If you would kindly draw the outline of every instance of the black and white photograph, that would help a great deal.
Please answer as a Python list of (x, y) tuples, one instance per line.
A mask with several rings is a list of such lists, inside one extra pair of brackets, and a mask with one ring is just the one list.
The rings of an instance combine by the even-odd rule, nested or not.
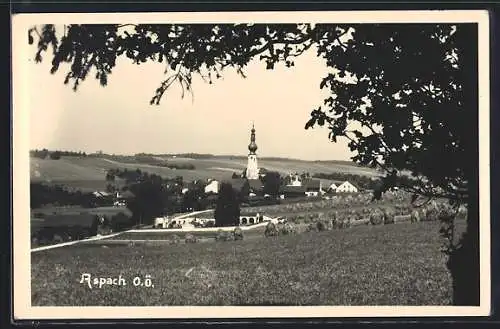
[(487, 11), (232, 12), (76, 14), (18, 14), (12, 16), (13, 124), (13, 217), (14, 316), (19, 319), (166, 318), (228, 318), (442, 316), (484, 316), (490, 313), (489, 24)]

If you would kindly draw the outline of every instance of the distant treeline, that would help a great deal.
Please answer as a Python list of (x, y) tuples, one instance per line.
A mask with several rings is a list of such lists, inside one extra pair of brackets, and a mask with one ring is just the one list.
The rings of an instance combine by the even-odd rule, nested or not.
[(354, 184), (360, 188), (365, 189), (372, 190), (377, 188), (380, 184), (380, 180), (375, 178), (353, 174), (342, 173), (338, 172), (331, 173), (313, 173), (312, 177), (316, 178), (332, 180), (339, 181), (348, 181)]
[(216, 157), (215, 155), (211, 154), (188, 153), (164, 154), (141, 153), (140, 153), (136, 154), (135, 155), (135, 156), (139, 156), (164, 157), (179, 157), (183, 158), (202, 159), (208, 159)]
[(195, 170), (196, 168), (193, 164), (189, 163), (171, 163), (165, 160), (159, 159), (154, 156), (143, 154), (139, 154), (132, 156), (114, 155), (100, 154), (99, 157), (115, 161), (124, 163), (141, 164), (150, 165), (172, 169), (183, 170)]
[(84, 152), (78, 151), (79, 152), (74, 151), (52, 150), (53, 151), (43, 148), (45, 149), (39, 150), (35, 149), (30, 151), (30, 156), (42, 159), (46, 159), (48, 157), (55, 160), (59, 159), (63, 156), (70, 157), (68, 156), (77, 157), (85, 157), (88, 155)]
[[(249, 157), (246, 155), (217, 155), (211, 154), (189, 153), (161, 154), (145, 153), (138, 153), (134, 156), (169, 157), (176, 157), (198, 159), (231, 159), (245, 160)], [(353, 162), (345, 160), (317, 160), (311, 161), (305, 160), (286, 157), (269, 157), (261, 156), (258, 158), (262, 160), (275, 161), (291, 161), (304, 162), (327, 163), (336, 163), (349, 165), (356, 166), (361, 166)]]

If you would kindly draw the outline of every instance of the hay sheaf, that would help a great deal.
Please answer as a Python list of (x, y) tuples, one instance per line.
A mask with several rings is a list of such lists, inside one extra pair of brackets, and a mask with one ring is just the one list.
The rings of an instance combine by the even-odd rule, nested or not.
[(244, 238), (243, 230), (241, 228), (237, 227), (233, 230), (234, 240), (243, 240)]
[(373, 225), (380, 225), (384, 223), (384, 213), (379, 209), (373, 209), (373, 210), (370, 215), (370, 223)]
[(393, 224), (396, 213), (395, 215), (395, 210), (391, 207), (387, 207), (382, 210), (383, 212), (384, 220), (384, 224)]
[(414, 209), (411, 213), (411, 222), (413, 223), (422, 221), (421, 220), (421, 216), (422, 218), (421, 214), (418, 209)]
[(277, 236), (279, 235), (279, 232), (275, 224), (271, 222), (269, 222), (266, 226), (265, 232), (264, 233), (266, 237)]
[(170, 244), (176, 245), (180, 243), (181, 242), (181, 238), (178, 235), (174, 234), (169, 241)]
[(286, 235), (297, 234), (298, 232), (297, 228), (295, 226), (288, 223), (280, 225), (277, 228), (279, 236), (280, 235)]
[(197, 243), (199, 241), (197, 237), (190, 233), (189, 233), (185, 235), (185, 243)]
[(233, 241), (235, 240), (235, 236), (234, 231), (226, 231), (219, 229), (217, 234), (216, 236), (216, 240), (219, 241)]

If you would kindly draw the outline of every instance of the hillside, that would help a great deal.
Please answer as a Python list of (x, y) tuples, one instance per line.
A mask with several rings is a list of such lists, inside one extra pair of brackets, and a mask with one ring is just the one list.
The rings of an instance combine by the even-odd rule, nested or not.
[[(195, 166), (196, 170), (175, 169), (140, 163), (134, 163), (128, 158), (126, 163), (101, 157), (63, 157), (59, 160), (30, 158), (30, 173), (31, 181), (43, 181), (55, 184), (62, 184), (85, 190), (103, 189), (107, 185), (104, 179), (107, 169), (118, 168), (133, 170), (138, 169), (166, 177), (183, 176), (185, 181), (213, 178), (218, 180), (230, 178), (233, 172), (241, 173), (246, 166), (246, 160), (242, 158), (214, 157), (203, 159), (196, 159), (185, 157), (169, 157), (164, 156), (155, 158), (172, 163), (189, 163)], [(297, 160), (270, 160), (264, 159), (258, 162), (261, 167), (284, 174), (291, 172), (310, 172), (311, 174), (321, 172), (326, 173), (339, 172), (371, 176), (377, 175), (374, 170), (344, 163), (317, 162)]]

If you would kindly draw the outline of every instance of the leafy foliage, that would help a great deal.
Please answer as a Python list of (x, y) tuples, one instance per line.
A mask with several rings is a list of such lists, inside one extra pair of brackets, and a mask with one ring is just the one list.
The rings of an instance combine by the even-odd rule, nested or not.
[(240, 206), (239, 199), (236, 192), (233, 188), (231, 184), (224, 182), (221, 184), (217, 201), (215, 212), (215, 220), (216, 226), (220, 227), (227, 226), (236, 226), (239, 224), (240, 210)]
[(98, 206), (100, 200), (96, 198), (90, 193), (83, 193), (80, 191), (71, 191), (59, 185), (52, 186), (41, 183), (32, 182), (30, 185), (30, 206), (32, 209), (41, 207), (47, 205), (61, 206), (72, 205), (77, 205), (85, 207), (93, 207)]
[(263, 190), (263, 194), (268, 194), (275, 197), (279, 194), (281, 183), (281, 177), (279, 173), (277, 172), (267, 172), (265, 176), (262, 179), (264, 185)]

